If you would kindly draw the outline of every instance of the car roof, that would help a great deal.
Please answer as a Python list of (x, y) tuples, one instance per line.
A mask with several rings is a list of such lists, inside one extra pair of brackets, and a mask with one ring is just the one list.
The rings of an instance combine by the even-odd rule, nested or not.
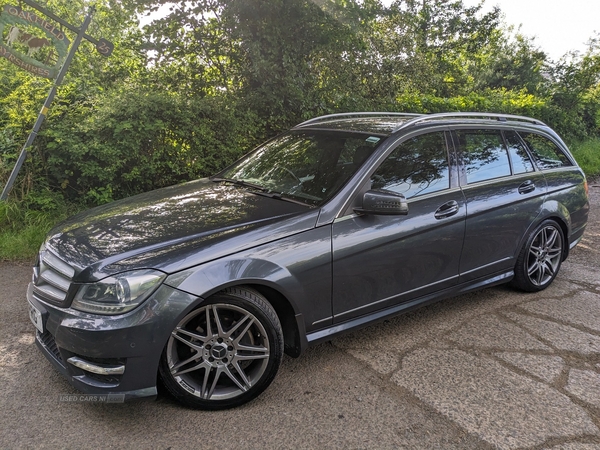
[(413, 126), (431, 124), (431, 123), (453, 125), (462, 124), (485, 125), (504, 123), (546, 126), (543, 122), (529, 117), (505, 114), (473, 112), (424, 114), (399, 113), (387, 112), (358, 112), (354, 113), (343, 113), (327, 115), (314, 118), (296, 125), (293, 129), (321, 129), (371, 133), (389, 136), (400, 129), (409, 128)]

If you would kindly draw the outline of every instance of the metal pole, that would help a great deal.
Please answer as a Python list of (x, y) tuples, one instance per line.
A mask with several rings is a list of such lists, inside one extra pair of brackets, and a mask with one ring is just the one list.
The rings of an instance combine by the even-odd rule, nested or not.
[(93, 15), (95, 11), (95, 7), (90, 7), (78, 34), (56, 79), (40, 112), (32, 130), (23, 148), (7, 182), (0, 196), (0, 201), (6, 200), (9, 194), (27, 155), (27, 150), (32, 144), (36, 137), (56, 94), (58, 86), (61, 84), (68, 70), (70, 64), (81, 42), (84, 37)]

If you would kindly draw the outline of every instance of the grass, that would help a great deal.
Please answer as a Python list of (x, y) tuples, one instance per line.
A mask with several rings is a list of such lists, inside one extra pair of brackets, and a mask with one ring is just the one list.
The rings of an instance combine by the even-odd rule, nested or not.
[[(19, 261), (32, 261), (49, 230), (56, 224), (77, 211), (81, 206), (65, 204), (62, 200), (51, 193), (47, 191), (46, 192), (32, 196), (26, 201), (16, 201), (0, 202), (0, 260)], [(570, 147), (571, 152), (590, 180), (600, 176), (600, 138), (594, 138), (585, 141), (572, 143)]]
[(584, 171), (588, 179), (593, 179), (600, 176), (600, 138), (593, 138), (585, 141), (574, 143), (570, 146), (570, 149), (577, 162)]
[(38, 226), (29, 226), (22, 230), (16, 231), (0, 232), (0, 260), (9, 260), (13, 261), (24, 260), (33, 261), (37, 252), (47, 233), (49, 228)]
[(32, 261), (45, 237), (52, 227), (58, 222), (63, 220), (74, 211), (74, 208), (52, 198), (46, 195), (34, 198), (27, 201), (18, 201), (10, 200), (6, 202), (0, 201), (0, 261), (4, 260), (17, 261)]

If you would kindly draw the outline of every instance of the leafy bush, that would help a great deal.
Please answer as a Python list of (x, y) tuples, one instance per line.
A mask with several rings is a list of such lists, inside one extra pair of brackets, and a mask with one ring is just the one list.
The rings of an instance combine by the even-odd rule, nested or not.
[(467, 95), (445, 98), (417, 93), (403, 93), (396, 98), (395, 110), (404, 112), (429, 113), (470, 111), (503, 113), (521, 115), (538, 119), (547, 124), (558, 132), (563, 138), (573, 141), (580, 141), (592, 138), (597, 135), (600, 128), (600, 91), (588, 94), (585, 99), (577, 102), (569, 109), (556, 103), (556, 99), (540, 97), (529, 93), (525, 90), (515, 91), (503, 89), (488, 89), (481, 92), (473, 92)]
[(471, 111), (480, 112), (490, 112), (525, 115), (535, 117), (540, 115), (547, 102), (525, 91), (512, 91), (504, 89), (489, 89), (482, 92), (473, 92), (466, 95), (446, 98), (416, 93), (403, 93), (396, 98), (397, 110), (406, 112), (429, 113)]
[(116, 92), (111, 92), (97, 99), (94, 105), (82, 105), (71, 107), (53, 118), (52, 123), (43, 134), (44, 144), (41, 159), (46, 161), (48, 180), (53, 187), (62, 191), (68, 199), (82, 198), (94, 205), (130, 195), (212, 174), (251, 149), (256, 141), (257, 119), (225, 97), (188, 98), (181, 95), (129, 86)]

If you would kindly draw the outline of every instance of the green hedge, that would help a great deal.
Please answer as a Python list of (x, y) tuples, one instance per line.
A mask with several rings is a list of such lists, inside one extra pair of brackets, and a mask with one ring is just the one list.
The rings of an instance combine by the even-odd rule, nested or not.
[(249, 112), (237, 107), (235, 103), (224, 97), (190, 98), (133, 87), (99, 98), (96, 104), (72, 107), (51, 118), (45, 131), (40, 135), (41, 161), (45, 162), (46, 175), (49, 185), (71, 199), (84, 197), (92, 203), (100, 203), (211, 174), (238, 158), (257, 141), (258, 120)]
[[(205, 97), (189, 97), (182, 94), (147, 89), (141, 86), (126, 86), (95, 96), (92, 103), (77, 103), (66, 106), (59, 105), (53, 110), (37, 140), (20, 181), (21, 190), (15, 190), (17, 198), (26, 198), (29, 191), (34, 193), (49, 191), (67, 200), (94, 205), (157, 188), (213, 174), (267, 138), (267, 124), (253, 112), (251, 106), (225, 94)], [(398, 94), (391, 109), (401, 112), (428, 113), (462, 111), (497, 112), (530, 116), (546, 122), (567, 140), (573, 142), (588, 140), (597, 134), (600, 113), (595, 95), (574, 104), (570, 110), (559, 106), (554, 98), (542, 98), (523, 91), (492, 89), (462, 96), (445, 98), (409, 92)], [(6, 179), (20, 149), (16, 141), (22, 138), (7, 128), (0, 132), (0, 179)], [(586, 158), (593, 161), (592, 152)]]

